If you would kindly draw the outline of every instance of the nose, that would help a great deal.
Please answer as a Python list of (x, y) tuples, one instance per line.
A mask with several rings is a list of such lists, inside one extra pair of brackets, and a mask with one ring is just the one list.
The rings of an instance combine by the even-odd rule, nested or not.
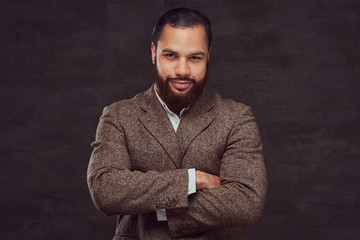
[(175, 74), (178, 76), (189, 76), (190, 74), (190, 69), (188, 65), (187, 60), (183, 58), (182, 58), (178, 60), (175, 68)]

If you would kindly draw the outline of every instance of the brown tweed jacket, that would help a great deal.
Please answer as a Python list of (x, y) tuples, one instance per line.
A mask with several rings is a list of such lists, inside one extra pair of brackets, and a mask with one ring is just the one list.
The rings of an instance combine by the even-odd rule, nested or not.
[[(115, 239), (220, 239), (244, 239), (241, 228), (256, 221), (261, 215), (267, 190), (266, 175), (262, 154), (262, 147), (257, 125), (249, 107), (231, 100), (221, 98), (218, 94), (206, 89), (200, 97), (190, 108), (181, 121), (177, 131), (175, 132), (164, 110), (154, 94), (153, 87), (145, 92), (137, 95), (133, 99), (120, 101), (104, 108), (96, 134), (96, 140), (91, 144), (94, 148), (88, 168), (88, 184), (92, 198), (97, 208), (108, 215), (119, 215)], [(221, 181), (221, 186), (208, 190), (202, 190), (188, 196), (188, 168), (193, 168), (219, 176)], [(155, 210), (166, 208), (168, 222), (157, 222)]]

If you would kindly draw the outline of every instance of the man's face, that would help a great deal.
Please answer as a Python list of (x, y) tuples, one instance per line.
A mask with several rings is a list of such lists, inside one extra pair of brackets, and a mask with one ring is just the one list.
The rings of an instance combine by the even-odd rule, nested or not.
[(201, 25), (195, 27), (183, 28), (175, 28), (167, 24), (164, 27), (160, 37), (157, 43), (157, 48), (152, 42), (152, 59), (154, 64), (154, 69), (155, 79), (157, 87), (157, 91), (166, 104), (174, 107), (181, 108), (186, 107), (194, 101), (201, 93), (206, 83), (208, 75), (207, 68), (207, 64), (210, 52), (208, 46), (206, 33), (204, 27)]

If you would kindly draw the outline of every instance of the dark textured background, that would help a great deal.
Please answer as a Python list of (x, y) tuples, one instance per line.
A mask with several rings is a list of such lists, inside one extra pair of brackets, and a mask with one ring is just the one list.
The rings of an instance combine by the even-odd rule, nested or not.
[(156, 19), (166, 10), (180, 6), (194, 7), (204, 12), (212, 20), (214, 36), (209, 87), (221, 94), (252, 106), (262, 134), (269, 182), (269, 191), (264, 213), (260, 221), (246, 230), (251, 239), (360, 239), (360, 162), (359, 156), (360, 116), (359, 111), (360, 74), (359, 32), (360, 2), (356, 0), (309, 0), (303, 1), (275, 0), (219, 1), (171, 1), (49, 0), (45, 1), (11, 0), (0, 2), (0, 52), (1, 146), (0, 189), (1, 201), (0, 239), (110, 239), (115, 229), (115, 218), (102, 215), (93, 205), (86, 185), (86, 170), (99, 117), (104, 106), (121, 99), (128, 98), (148, 88), (152, 82), (150, 54), (151, 29)]

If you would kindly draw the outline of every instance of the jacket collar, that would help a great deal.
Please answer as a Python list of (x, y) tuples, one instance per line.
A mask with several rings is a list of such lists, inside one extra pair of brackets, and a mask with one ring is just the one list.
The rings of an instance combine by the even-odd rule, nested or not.
[(211, 111), (215, 104), (215, 95), (212, 91), (205, 89), (198, 99), (195, 101), (183, 117), (176, 133), (175, 132), (171, 124), (165, 111), (156, 97), (153, 86), (142, 94), (138, 94), (134, 99), (145, 113), (138, 116), (139, 120), (150, 133), (159, 143), (164, 149), (175, 164), (177, 168), (181, 168), (181, 160), (186, 152), (186, 151), (193, 139), (212, 123), (215, 117), (215, 115)]

